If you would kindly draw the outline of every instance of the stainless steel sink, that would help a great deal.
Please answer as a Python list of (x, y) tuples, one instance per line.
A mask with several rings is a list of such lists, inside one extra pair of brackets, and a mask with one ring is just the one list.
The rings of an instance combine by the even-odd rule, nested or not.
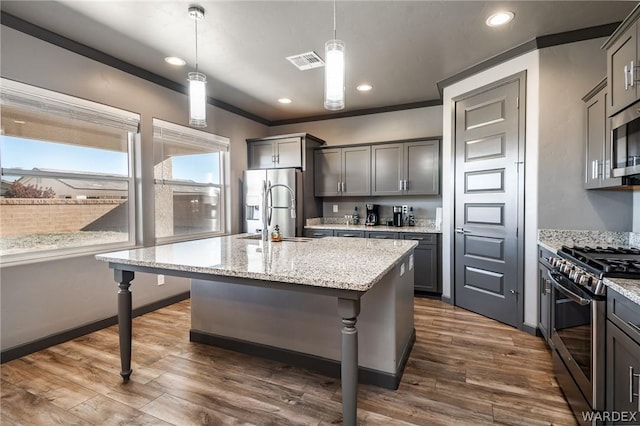
[[(287, 242), (308, 242), (313, 240), (313, 238), (305, 237), (283, 237), (280, 241)], [(261, 235), (259, 234), (253, 234), (251, 235), (244, 236), (242, 237), (238, 237), (238, 239), (261, 240)], [(270, 242), (270, 237), (269, 240)]]

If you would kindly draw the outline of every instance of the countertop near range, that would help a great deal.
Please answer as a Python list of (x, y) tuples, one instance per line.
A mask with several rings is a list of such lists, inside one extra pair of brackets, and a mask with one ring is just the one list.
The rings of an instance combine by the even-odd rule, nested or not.
[(242, 234), (190, 241), (96, 255), (96, 259), (118, 265), (147, 268), (170, 271), (278, 282), (361, 292), (367, 291), (417, 246), (418, 242), (406, 240), (383, 240), (329, 237), (320, 239), (294, 239), (290, 241), (273, 242), (254, 239), (255, 235)]
[(397, 227), (381, 225), (372, 226), (360, 225), (332, 224), (316, 224), (312, 225), (306, 225), (304, 229), (314, 229), (337, 230), (360, 231), (390, 232), (407, 233), (436, 233), (441, 234), (442, 232), (434, 226), (409, 226)]
[[(551, 252), (556, 253), (563, 245), (572, 246), (576, 245), (581, 246), (604, 247), (608, 246), (621, 247), (637, 247), (638, 233), (620, 232), (592, 231), (570, 230), (538, 230), (538, 244)], [(640, 305), (640, 280), (632, 279), (615, 278), (605, 277), (602, 282), (608, 287)]]

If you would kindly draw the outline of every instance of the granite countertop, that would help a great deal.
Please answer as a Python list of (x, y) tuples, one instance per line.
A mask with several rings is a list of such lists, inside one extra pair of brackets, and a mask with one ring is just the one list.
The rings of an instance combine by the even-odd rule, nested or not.
[[(555, 253), (564, 245), (571, 246), (575, 245), (586, 246), (607, 246), (622, 247), (626, 248), (631, 247), (638, 247), (638, 233), (615, 232), (591, 231), (555, 230), (538, 230), (538, 244), (544, 248)], [(603, 279), (603, 283), (608, 287), (640, 305), (640, 280), (633, 279), (613, 278), (607, 277)]]
[(326, 237), (319, 239), (301, 239), (302, 241), (263, 242), (258, 239), (247, 239), (248, 234), (235, 235), (175, 243), (151, 247), (107, 253), (96, 255), (97, 260), (121, 264), (207, 274), (221, 276), (280, 282), (344, 290), (367, 291), (418, 244), (414, 241)]
[(441, 235), (442, 231), (431, 225), (425, 226), (409, 226), (397, 227), (382, 225), (371, 226), (361, 225), (331, 224), (314, 224), (312, 225), (306, 225), (304, 229), (326, 229), (337, 230), (360, 231), (385, 232), (414, 233), (437, 233)]

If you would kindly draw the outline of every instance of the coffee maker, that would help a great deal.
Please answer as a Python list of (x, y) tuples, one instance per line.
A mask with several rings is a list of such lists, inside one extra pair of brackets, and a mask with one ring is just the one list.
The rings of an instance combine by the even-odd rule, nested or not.
[(370, 226), (374, 226), (378, 224), (379, 216), (379, 205), (371, 204), (366, 204), (366, 214), (365, 225)]
[(404, 226), (403, 225), (403, 210), (402, 206), (393, 206), (393, 226), (398, 227)]

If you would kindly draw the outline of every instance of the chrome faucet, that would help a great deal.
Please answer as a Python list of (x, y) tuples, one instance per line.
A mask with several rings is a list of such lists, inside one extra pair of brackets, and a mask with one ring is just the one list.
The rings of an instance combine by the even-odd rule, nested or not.
[(271, 214), (270, 210), (272, 207), (272, 203), (268, 201), (274, 187), (283, 187), (287, 189), (291, 196), (291, 204), (290, 208), (291, 212), (291, 218), (296, 218), (296, 200), (294, 191), (288, 186), (284, 184), (279, 184), (271, 185), (271, 183), (267, 181), (263, 181), (262, 217), (262, 241), (268, 241), (269, 230), (269, 226), (271, 223)]

